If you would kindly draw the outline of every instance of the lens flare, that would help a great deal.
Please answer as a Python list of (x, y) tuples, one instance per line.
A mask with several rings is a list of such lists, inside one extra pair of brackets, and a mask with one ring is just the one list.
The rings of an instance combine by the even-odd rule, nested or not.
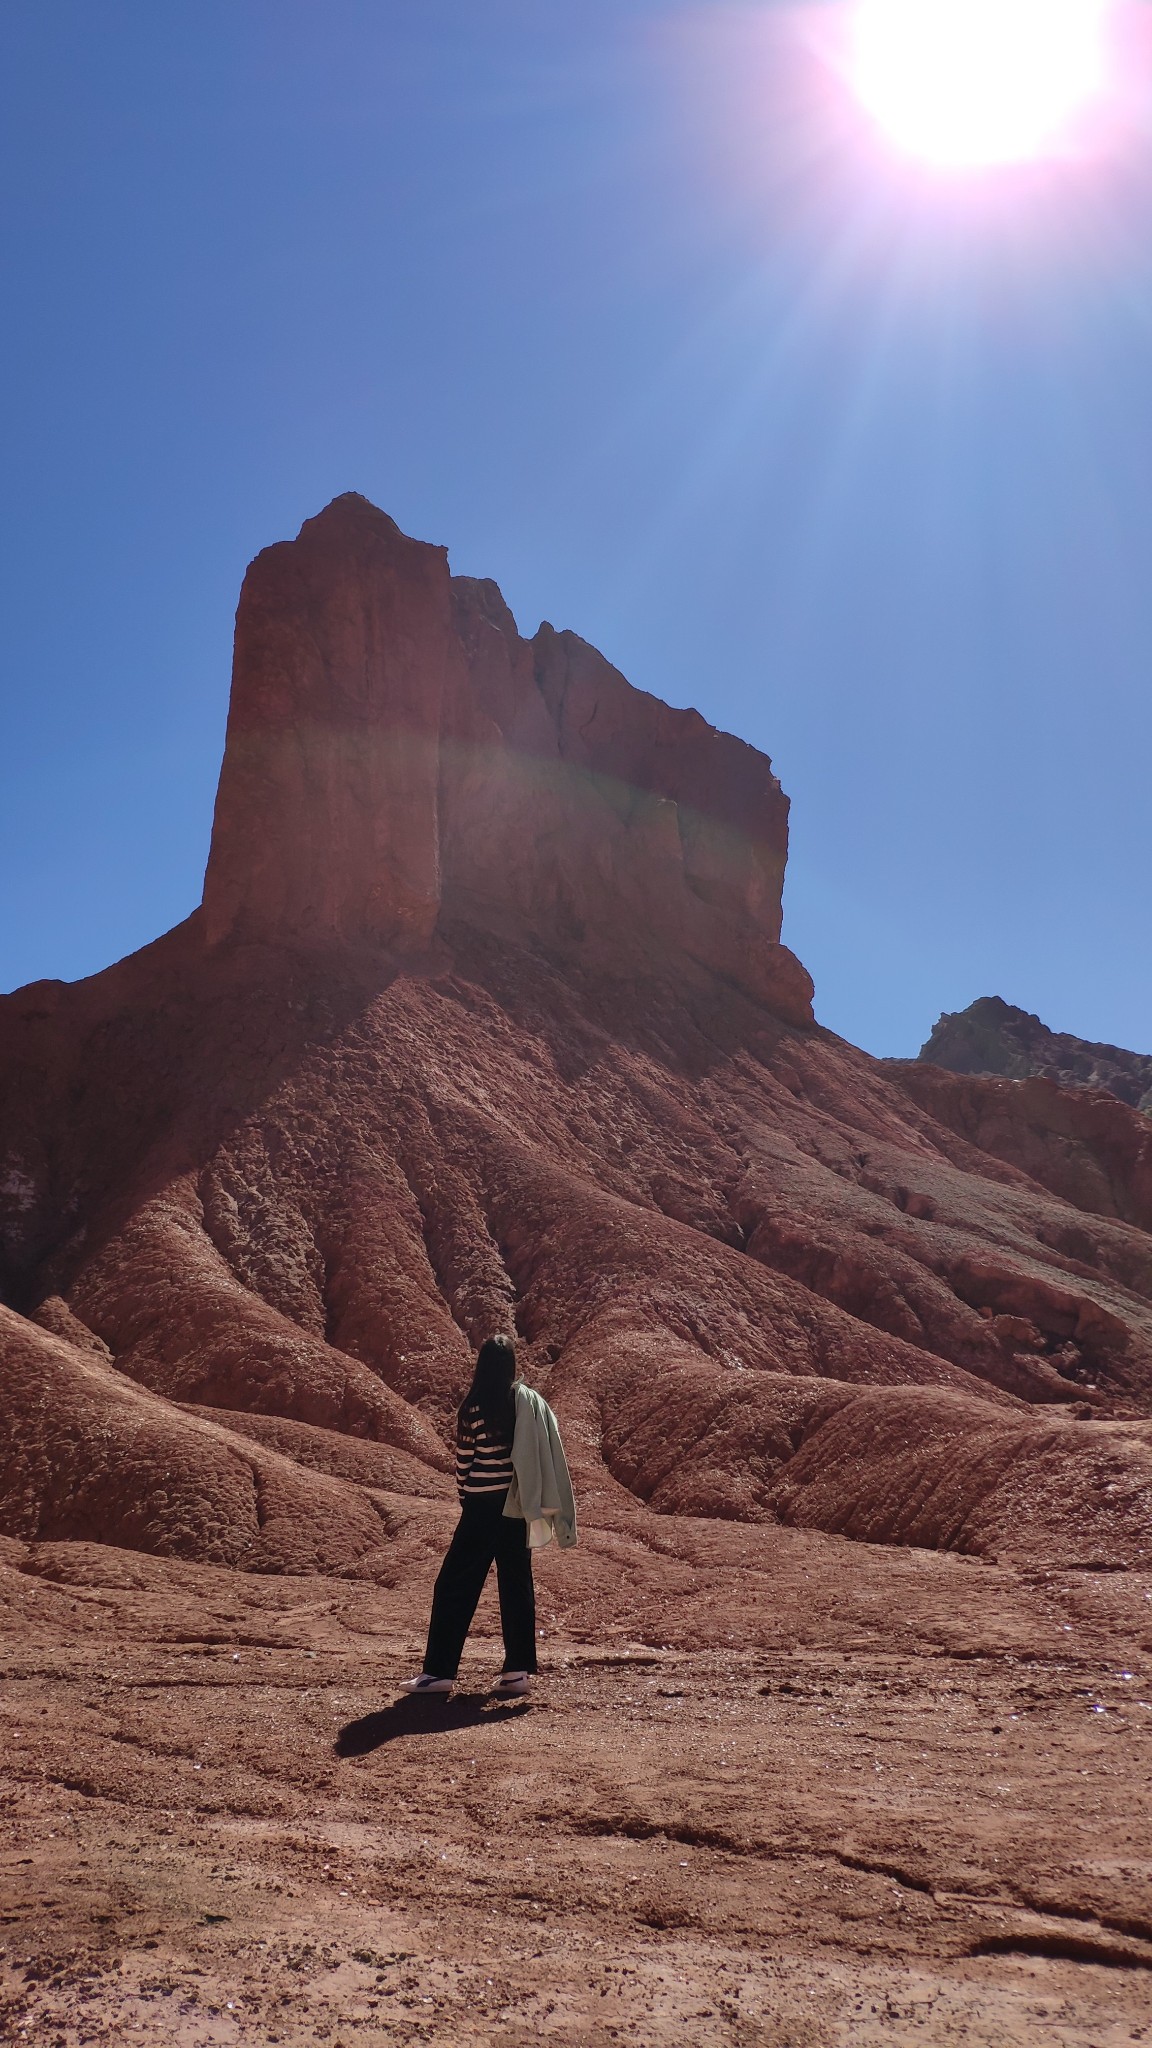
[(1059, 146), (1075, 117), (1105, 83), (1104, 29), (1108, 0), (858, 0), (853, 23), (852, 75), (862, 104), (898, 148), (936, 164), (958, 168), (1026, 161)]

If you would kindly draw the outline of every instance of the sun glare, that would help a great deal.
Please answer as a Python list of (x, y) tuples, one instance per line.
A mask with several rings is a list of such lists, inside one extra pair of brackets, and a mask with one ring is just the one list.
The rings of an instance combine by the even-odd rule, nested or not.
[(1105, 0), (857, 0), (852, 64), (855, 87), (865, 107), (898, 148), (939, 165), (961, 168), (1025, 161), (1059, 145), (1072, 120), (1103, 84)]

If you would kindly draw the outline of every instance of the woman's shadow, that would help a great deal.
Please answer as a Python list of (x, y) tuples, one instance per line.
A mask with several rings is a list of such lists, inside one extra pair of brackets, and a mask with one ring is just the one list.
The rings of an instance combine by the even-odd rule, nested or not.
[(432, 1735), (458, 1729), (502, 1726), (522, 1718), (534, 1705), (530, 1700), (499, 1701), (486, 1694), (425, 1695), (405, 1697), (384, 1708), (348, 1723), (340, 1730), (334, 1745), (336, 1755), (342, 1758), (362, 1757), (394, 1739), (406, 1736)]

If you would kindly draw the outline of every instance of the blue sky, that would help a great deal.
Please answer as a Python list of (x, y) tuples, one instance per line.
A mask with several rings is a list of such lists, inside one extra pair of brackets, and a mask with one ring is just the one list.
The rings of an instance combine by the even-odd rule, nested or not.
[(459, 0), (5, 0), (0, 15), (3, 489), (0, 627), (0, 986), (93, 972), (187, 915), (200, 893), (226, 709), (232, 615), (245, 562), (345, 488), (362, 490), (466, 572), (495, 575), (526, 632), (544, 617), (582, 632), (641, 686), (704, 714), (769, 751), (794, 807), (784, 934), (815, 974), (820, 1019), (875, 1053), (914, 1052), (941, 1011), (995, 992), (1078, 1034), (1152, 1050), (1148, 767), (1152, 756), (1152, 141), (1138, 120), (1109, 158), (959, 180), (928, 173), (889, 153), (809, 44), (808, 29), (836, 8), (654, 4), (654, 0)]

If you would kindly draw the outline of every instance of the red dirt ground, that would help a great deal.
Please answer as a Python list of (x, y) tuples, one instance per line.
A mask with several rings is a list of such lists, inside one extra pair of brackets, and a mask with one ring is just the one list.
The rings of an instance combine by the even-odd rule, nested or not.
[(1024, 1570), (813, 1534), (668, 1517), (642, 1528), (610, 1498), (585, 1502), (589, 1532), (579, 1551), (541, 1561), (542, 1681), (530, 1703), (495, 1707), (484, 1695), (500, 1657), (489, 1605), (451, 1702), (396, 1702), (396, 1678), (418, 1660), (428, 1588), (451, 1512), (404, 1501), (396, 1589), (314, 1577), (260, 1577), (83, 1544), (5, 1545), (5, 1803), (0, 2030), (11, 2041), (185, 2043), (638, 2043), (810, 2048), (853, 2043), (1047, 2044), (1099, 2048), (1152, 2037), (1152, 1835), (1150, 1829), (1152, 1582), (1149, 1575)]

